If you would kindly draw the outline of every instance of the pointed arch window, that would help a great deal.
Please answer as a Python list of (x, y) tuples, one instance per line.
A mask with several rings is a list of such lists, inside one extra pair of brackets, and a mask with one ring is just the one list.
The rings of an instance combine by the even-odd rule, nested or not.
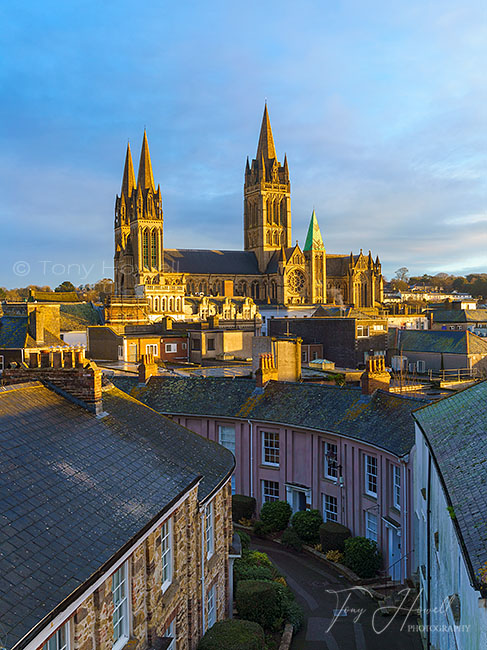
[(149, 235), (148, 230), (144, 230), (143, 233), (143, 266), (149, 268)]
[(157, 267), (157, 231), (153, 230), (151, 234), (151, 259), (152, 267), (155, 268)]

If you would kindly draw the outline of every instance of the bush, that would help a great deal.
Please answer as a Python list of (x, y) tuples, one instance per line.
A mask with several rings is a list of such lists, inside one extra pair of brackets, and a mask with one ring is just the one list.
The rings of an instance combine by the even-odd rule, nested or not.
[(272, 532), (286, 529), (288, 525), (292, 512), (291, 506), (285, 501), (264, 502), (260, 512), (260, 517), (261, 521), (268, 525)]
[(291, 522), (292, 527), (302, 540), (307, 543), (314, 544), (318, 543), (319, 539), (319, 529), (323, 522), (322, 514), (317, 510), (306, 510), (295, 513)]
[(272, 529), (270, 525), (260, 520), (258, 520), (254, 522), (253, 529), (254, 534), (259, 537), (264, 537), (271, 532), (272, 532)]
[(337, 550), (343, 553), (345, 540), (351, 536), (350, 530), (345, 526), (337, 522), (327, 521), (320, 526), (319, 533), (322, 551), (326, 553), (331, 550)]
[(283, 615), (283, 587), (274, 582), (250, 580), (242, 580), (237, 584), (236, 595), (236, 604), (239, 617), (259, 624), (266, 630), (277, 630), (281, 626)]
[(245, 562), (250, 566), (264, 566), (271, 567), (273, 566), (267, 554), (263, 552), (260, 552), (255, 550), (251, 550), (246, 554), (245, 558)]
[(304, 624), (304, 612), (301, 606), (294, 600), (292, 600), (285, 604), (284, 612), (284, 616), (285, 622), (288, 622), (292, 624), (294, 628), (294, 633), (298, 632)]
[(326, 559), (329, 561), (333, 562), (342, 563), (344, 558), (344, 557), (343, 553), (338, 550), (328, 550), (326, 554)]
[(301, 539), (294, 529), (290, 528), (287, 528), (282, 535), (281, 540), (282, 544), (288, 548), (291, 548), (299, 552), (302, 550), (303, 543)]
[(238, 523), (241, 519), (252, 519), (255, 512), (256, 504), (255, 498), (249, 496), (236, 494), (232, 496), (232, 520)]
[(237, 533), (240, 539), (242, 549), (242, 553), (248, 550), (250, 546), (250, 541), (251, 541), (250, 537), (246, 532), (242, 531), (237, 531)]
[(361, 578), (370, 578), (374, 577), (381, 566), (382, 558), (375, 541), (362, 537), (351, 537), (345, 540), (345, 545), (344, 564), (357, 574)]
[(265, 635), (262, 627), (258, 624), (250, 621), (233, 619), (216, 622), (206, 633), (202, 638), (198, 646), (198, 650), (220, 650), (224, 648), (227, 650), (265, 650), (266, 646), (265, 641)]
[(249, 565), (243, 560), (240, 559), (235, 561), (234, 568), (234, 582), (236, 586), (241, 580), (258, 580), (262, 581), (264, 580), (273, 581), (274, 575), (272, 568), (264, 566), (253, 566)]

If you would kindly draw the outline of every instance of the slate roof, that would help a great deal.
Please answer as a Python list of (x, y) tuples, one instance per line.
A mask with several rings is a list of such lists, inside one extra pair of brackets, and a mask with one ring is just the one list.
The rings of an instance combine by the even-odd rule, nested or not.
[(168, 272), (176, 272), (198, 274), (237, 274), (260, 275), (256, 255), (251, 251), (200, 250), (188, 249), (164, 249), (164, 262)]
[(101, 419), (36, 382), (0, 389), (0, 601), (0, 619), (2, 626), (2, 642), (9, 650), (63, 600), (84, 583), (131, 540), (203, 474), (197, 495), (202, 499), (209, 495), (233, 469), (234, 457), (228, 450), (195, 434), (164, 417), (112, 386), (103, 392), (103, 406), (108, 415)]
[[(5, 348), (10, 349), (31, 348), (35, 348), (39, 346), (28, 332), (28, 318), (16, 317), (2, 316), (0, 320), (0, 349)], [(44, 330), (44, 341), (41, 345), (41, 347), (50, 346), (65, 346), (65, 342), (47, 330)]]
[[(327, 254), (326, 259), (326, 272), (328, 276), (342, 276), (346, 274), (349, 268), (350, 259), (350, 255), (333, 255)], [(354, 262), (358, 261), (359, 255), (353, 255)]]
[[(178, 414), (239, 418), (273, 422), (333, 432), (370, 443), (400, 456), (409, 452), (414, 442), (414, 428), (411, 412), (423, 403), (424, 399), (401, 396), (378, 390), (373, 396), (363, 396), (359, 388), (339, 387), (324, 385), (271, 381), (267, 383), (263, 392), (255, 391), (255, 382), (249, 379), (160, 377), (154, 375), (145, 387), (125, 382), (125, 389), (131, 390), (133, 395), (156, 410), (169, 415)], [(121, 386), (119, 379), (114, 378), (114, 382)]]
[(434, 322), (441, 323), (460, 323), (464, 322), (468, 323), (487, 322), (487, 309), (469, 310), (447, 310), (440, 309), (432, 311)]
[(29, 302), (33, 301), (42, 302), (53, 302), (57, 303), (62, 302), (78, 303), (80, 300), (76, 292), (76, 291), (61, 292), (33, 290), (31, 289), (29, 297)]
[(407, 352), (447, 353), (452, 354), (487, 354), (487, 341), (476, 335), (468, 331), (416, 330), (399, 330), (397, 348)]
[(63, 331), (84, 330), (89, 326), (102, 324), (99, 311), (90, 303), (80, 303), (76, 304), (62, 304), (60, 307), (60, 330)]
[(438, 401), (415, 412), (414, 416), (421, 427), (430, 446), (438, 468), (443, 479), (466, 550), (475, 575), (487, 560), (487, 413), (485, 406), (487, 401), (487, 382), (484, 381), (456, 394)]

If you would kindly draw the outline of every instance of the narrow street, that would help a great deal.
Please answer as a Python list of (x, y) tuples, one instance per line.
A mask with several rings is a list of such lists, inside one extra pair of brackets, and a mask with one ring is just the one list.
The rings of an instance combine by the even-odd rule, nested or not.
[(252, 547), (267, 553), (280, 572), (285, 576), (289, 586), (294, 592), (298, 601), (304, 609), (306, 621), (303, 627), (293, 640), (290, 650), (422, 650), (423, 646), (418, 631), (408, 631), (408, 626), (412, 626), (416, 629), (417, 620), (414, 614), (407, 616), (407, 612), (388, 616), (381, 615), (377, 602), (360, 589), (366, 589), (351, 585), (345, 578), (341, 578), (316, 559), (307, 555), (289, 550), (271, 541), (252, 539)]

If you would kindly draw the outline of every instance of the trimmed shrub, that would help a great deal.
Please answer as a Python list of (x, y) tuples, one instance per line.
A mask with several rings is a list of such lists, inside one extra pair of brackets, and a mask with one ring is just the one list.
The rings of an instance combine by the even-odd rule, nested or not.
[(318, 543), (319, 539), (319, 531), (320, 527), (323, 523), (323, 519), (321, 513), (317, 510), (307, 510), (303, 511), (300, 511), (294, 514), (291, 521), (292, 527), (299, 536), (305, 543), (314, 544)]
[(237, 533), (240, 539), (242, 550), (243, 553), (249, 549), (251, 540), (250, 537), (246, 532), (242, 531), (237, 531)]
[(274, 574), (271, 567), (263, 566), (251, 566), (241, 559), (235, 561), (234, 566), (234, 581), (235, 585), (242, 580), (265, 580), (272, 581), (274, 578)]
[(273, 566), (271, 561), (266, 553), (255, 550), (252, 550), (247, 553), (245, 557), (245, 561), (248, 565), (253, 566), (264, 566), (271, 567)]
[(358, 536), (346, 539), (344, 544), (345, 548), (344, 559), (343, 563), (353, 571), (361, 578), (371, 578), (375, 576), (380, 568), (382, 563), (382, 558), (376, 542), (367, 538)]
[(246, 620), (230, 619), (215, 623), (205, 634), (200, 641), (198, 646), (198, 650), (232, 650), (266, 650), (265, 636), (264, 631), (259, 624)]
[(259, 624), (266, 630), (275, 630), (279, 628), (282, 622), (283, 614), (283, 603), (282, 586), (274, 582), (250, 580), (242, 580), (237, 584), (236, 595), (236, 604), (239, 617)]
[(327, 521), (320, 526), (319, 533), (322, 551), (326, 553), (331, 550), (337, 550), (343, 552), (345, 540), (351, 537), (351, 531), (345, 526), (337, 522)]
[(303, 543), (301, 539), (294, 529), (290, 528), (287, 528), (282, 535), (281, 540), (282, 544), (288, 548), (291, 548), (299, 552), (302, 550)]
[(294, 633), (298, 632), (304, 624), (304, 612), (301, 606), (294, 600), (293, 600), (285, 604), (284, 611), (284, 618), (286, 623), (288, 622), (292, 624), (294, 628)]
[(283, 530), (287, 528), (292, 512), (291, 506), (285, 501), (264, 502), (260, 512), (260, 520), (269, 526), (271, 532)]
[(260, 520), (258, 520), (254, 522), (253, 528), (253, 532), (256, 536), (260, 537), (264, 537), (272, 531), (271, 527), (266, 523)]
[(244, 495), (236, 494), (232, 496), (232, 517), (233, 521), (237, 522), (243, 519), (252, 519), (255, 512), (256, 504), (255, 498)]

